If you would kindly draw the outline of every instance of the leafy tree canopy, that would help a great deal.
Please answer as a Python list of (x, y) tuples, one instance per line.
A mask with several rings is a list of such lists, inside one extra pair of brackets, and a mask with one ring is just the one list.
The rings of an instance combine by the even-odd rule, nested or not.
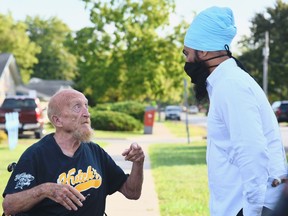
[(65, 43), (71, 32), (67, 25), (57, 18), (56, 17), (52, 17), (46, 20), (42, 19), (38, 16), (31, 18), (33, 17), (27, 16), (25, 23), (27, 24), (28, 28), (27, 32), (31, 40), (41, 47), (41, 52), (36, 55), (39, 61), (33, 68), (32, 76), (44, 79), (53, 79), (72, 80), (75, 76), (77, 69), (76, 65), (77, 61), (75, 57), (69, 52), (68, 48)]
[(78, 58), (79, 75), (76, 80), (77, 87), (83, 91), (90, 99), (93, 103), (102, 102), (107, 102), (128, 100), (149, 101), (180, 101), (182, 94), (183, 79), (184, 75), (183, 70), (183, 58), (181, 53), (182, 45), (178, 42), (183, 40), (183, 28), (186, 24), (182, 23), (174, 29), (173, 33), (162, 35), (166, 26), (169, 22), (168, 17), (174, 10), (174, 1), (160, 0), (146, 0), (140, 1), (124, 0), (120, 1), (112, 0), (106, 1), (96, 0), (84, 0), (91, 12), (90, 17), (94, 27), (84, 28), (76, 33), (76, 36), (70, 44), (73, 52)]
[(268, 88), (269, 98), (271, 102), (276, 100), (287, 99), (288, 97), (288, 56), (288, 4), (281, 0), (277, 0), (274, 7), (269, 7), (262, 13), (257, 13), (252, 19), (251, 33), (251, 37), (245, 37), (241, 42), (243, 50), (243, 55), (239, 58), (262, 87), (263, 80), (263, 49), (265, 45), (265, 32), (269, 31), (269, 58), (268, 65), (269, 63), (268, 72)]
[(21, 75), (24, 82), (28, 82), (33, 71), (33, 67), (38, 61), (36, 54), (40, 53), (41, 48), (35, 43), (31, 41), (26, 33), (27, 26), (22, 22), (15, 22), (12, 17), (11, 14), (7, 15), (0, 15), (0, 53), (12, 53), (16, 59), (18, 65), (20, 69)]

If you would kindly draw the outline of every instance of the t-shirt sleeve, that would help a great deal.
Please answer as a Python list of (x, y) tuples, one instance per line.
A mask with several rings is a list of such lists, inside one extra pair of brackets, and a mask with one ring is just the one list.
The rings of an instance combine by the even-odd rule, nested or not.
[(8, 183), (2, 195), (5, 198), (6, 194), (10, 194), (20, 192), (31, 188), (35, 186), (36, 186), (36, 173), (35, 164), (33, 161), (33, 157), (29, 148), (22, 154), (22, 155), (16, 165), (8, 181)]
[(129, 175), (124, 173), (124, 172), (106, 152), (107, 165), (106, 163), (107, 185), (107, 193), (110, 195), (114, 193), (120, 189), (123, 184), (127, 179)]

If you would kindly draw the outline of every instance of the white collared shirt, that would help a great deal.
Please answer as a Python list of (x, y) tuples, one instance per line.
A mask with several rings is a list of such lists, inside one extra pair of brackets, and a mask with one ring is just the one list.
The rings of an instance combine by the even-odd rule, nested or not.
[(234, 59), (230, 58), (219, 65), (210, 75), (207, 80), (207, 88), (209, 96), (210, 104), (208, 116), (208, 123), (207, 152), (206, 156), (208, 168), (208, 174), (210, 194), (210, 208), (211, 216), (236, 216), (242, 207), (245, 216), (260, 216), (263, 206), (273, 208), (279, 197), (283, 188), (283, 184), (277, 187), (271, 187), (271, 178), (283, 176), (287, 175), (287, 163), (284, 148), (282, 142), (278, 123), (266, 96), (261, 88), (250, 75), (238, 67)]

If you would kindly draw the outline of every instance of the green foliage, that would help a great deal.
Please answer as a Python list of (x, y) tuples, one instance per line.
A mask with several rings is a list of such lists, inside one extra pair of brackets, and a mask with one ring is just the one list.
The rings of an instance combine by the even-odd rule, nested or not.
[(37, 56), (39, 61), (33, 68), (33, 72), (32, 76), (44, 79), (55, 79), (72, 80), (75, 76), (77, 69), (76, 63), (77, 61), (75, 56), (70, 53), (68, 48), (65, 43), (68, 39), (71, 32), (67, 25), (55, 17), (50, 18), (46, 20), (41, 19), (37, 16), (33, 18), (28, 16), (25, 21), (28, 27), (27, 31), (30, 39), (43, 49), (41, 51)]
[(27, 27), (23, 22), (15, 22), (10, 14), (6, 16), (0, 14), (0, 53), (12, 53), (16, 60), (19, 67), (23, 82), (28, 82), (32, 73), (32, 66), (38, 62), (36, 55), (40, 52), (41, 48), (35, 43), (31, 41), (26, 33)]
[(118, 112), (108, 111), (102, 111), (92, 110), (90, 111), (91, 115), (91, 124), (93, 128), (97, 130), (116, 131), (136, 131), (142, 129), (143, 126), (140, 121), (137, 120), (131, 116), (127, 114)]
[(0, 130), (0, 145), (4, 140), (8, 140), (6, 139), (8, 138), (6, 133), (2, 130)]
[(270, 101), (280, 100), (288, 98), (288, 63), (287, 65), (288, 57), (288, 43), (287, 39), (288, 31), (288, 4), (281, 0), (277, 0), (274, 7), (269, 7), (262, 13), (258, 13), (252, 18), (251, 33), (251, 37), (243, 38), (241, 43), (243, 47), (243, 55), (239, 59), (251, 73), (258, 83), (262, 86), (263, 80), (263, 56), (262, 52), (265, 45), (265, 32), (269, 31), (269, 44), (270, 52), (269, 50), (268, 83), (268, 92)]
[(95, 0), (97, 1), (84, 0), (87, 4), (87, 8), (91, 11), (90, 15), (93, 26), (88, 28), (84, 28), (77, 32), (73, 42), (70, 43), (71, 51), (78, 56), (78, 62), (79, 74), (75, 80), (76, 86), (78, 89), (82, 90), (92, 104), (129, 100), (146, 101), (167, 101), (169, 100), (180, 101), (182, 95), (182, 79), (185, 75), (183, 71), (184, 60), (181, 53), (184, 30), (183, 31), (184, 23), (174, 29), (172, 34), (164, 31), (167, 26), (169, 15), (173, 13), (175, 5), (173, 0), (161, 0), (129, 1), (131, 0), (117, 1), (112, 0), (108, 1)]
[(124, 102), (108, 103), (102, 104), (98, 104), (95, 108), (95, 109), (100, 110), (113, 111), (118, 112), (125, 113), (129, 115), (142, 122), (144, 121), (145, 106), (144, 104), (133, 101), (128, 101)]

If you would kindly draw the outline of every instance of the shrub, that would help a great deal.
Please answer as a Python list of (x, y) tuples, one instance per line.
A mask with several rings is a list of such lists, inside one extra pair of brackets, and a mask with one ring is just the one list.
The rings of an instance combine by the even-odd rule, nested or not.
[(143, 127), (142, 123), (133, 117), (127, 114), (118, 112), (108, 111), (100, 111), (93, 109), (90, 111), (91, 117), (91, 125), (93, 129), (109, 131), (137, 131), (139, 130)]
[(2, 130), (0, 130), (0, 145), (4, 140), (8, 140), (6, 139), (8, 138), (6, 133)]
[(96, 104), (98, 105), (94, 107), (91, 109), (96, 109), (100, 111), (111, 111), (112, 109), (110, 108), (114, 105), (111, 103), (105, 103), (101, 104)]
[(124, 102), (108, 103), (102, 104), (98, 104), (95, 108), (96, 110), (122, 112), (120, 113), (125, 113), (129, 115), (142, 122), (143, 123), (144, 121), (145, 105), (141, 103), (132, 101), (128, 101)]

